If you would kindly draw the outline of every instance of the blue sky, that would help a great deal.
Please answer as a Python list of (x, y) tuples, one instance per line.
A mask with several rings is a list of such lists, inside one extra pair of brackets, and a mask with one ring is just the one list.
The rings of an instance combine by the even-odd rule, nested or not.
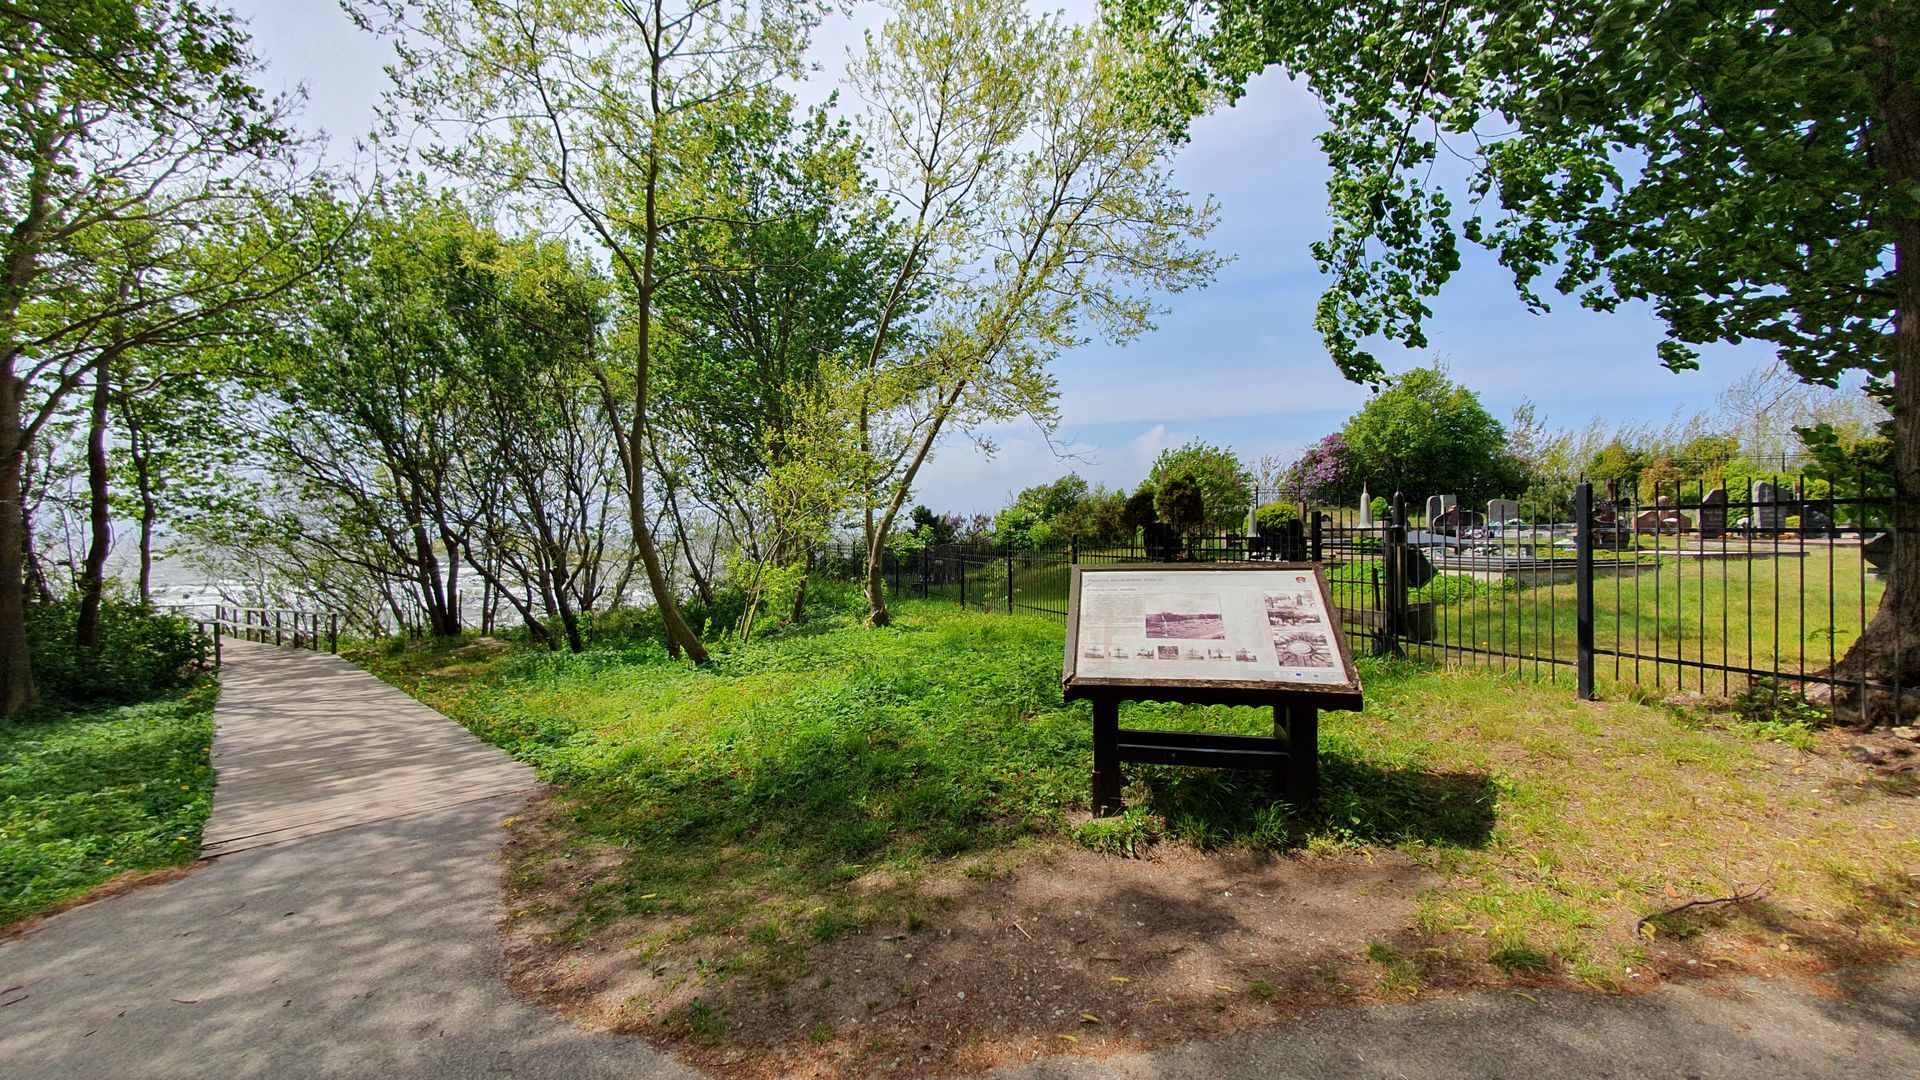
[[(1307, 247), (1327, 230), (1323, 183), (1328, 172), (1313, 137), (1323, 128), (1320, 107), (1304, 90), (1273, 73), (1258, 78), (1236, 108), (1199, 119), (1175, 169), (1185, 189), (1216, 198), (1222, 212), (1212, 243), (1234, 259), (1211, 289), (1172, 298), (1156, 330), (1120, 349), (1097, 343), (1065, 355), (1057, 365), (1062, 422), (1051, 443), (1028, 423), (983, 432), (998, 448), (990, 457), (962, 438), (947, 443), (923, 471), (915, 499), (941, 510), (992, 511), (1015, 490), (1072, 471), (1114, 486), (1132, 486), (1161, 448), (1197, 438), (1233, 448), (1249, 461), (1269, 453), (1290, 457), (1338, 425), (1365, 401), (1366, 391), (1340, 378), (1312, 326), (1312, 308), (1324, 285)], [(1462, 270), (1435, 303), (1428, 350), (1415, 352), (1388, 345), (1375, 349), (1393, 371), (1440, 360), (1503, 420), (1526, 398), (1555, 426), (1581, 428), (1594, 418), (1642, 425), (1709, 408), (1724, 387), (1773, 357), (1765, 345), (1708, 348), (1700, 372), (1669, 374), (1654, 359), (1661, 326), (1643, 305), (1604, 316), (1561, 302), (1550, 315), (1531, 315), (1515, 296), (1510, 280), (1486, 253), (1469, 247)], [(307, 87), (306, 127), (328, 132), (336, 161), (355, 161), (353, 140), (369, 130), (385, 80), (386, 44), (355, 29), (334, 5), (313, 0), (241, 0), (235, 6), (250, 22), (271, 90)], [(877, 21), (869, 8), (822, 26), (812, 53), (823, 70), (805, 96), (823, 96), (859, 28)]]

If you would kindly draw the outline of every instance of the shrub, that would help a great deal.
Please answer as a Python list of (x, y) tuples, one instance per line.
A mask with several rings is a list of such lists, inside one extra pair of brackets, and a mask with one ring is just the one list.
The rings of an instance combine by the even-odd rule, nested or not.
[(1156, 486), (1155, 506), (1159, 519), (1183, 535), (1197, 532), (1207, 521), (1207, 510), (1201, 485), (1190, 476), (1178, 476)]
[(77, 597), (28, 608), (27, 631), (36, 683), (44, 700), (70, 704), (135, 702), (186, 684), (196, 668), (210, 660), (211, 645), (186, 617), (160, 614), (145, 606), (104, 599), (100, 615), (100, 645), (97, 651), (84, 649), (74, 643), (79, 606)]
[(1300, 521), (1298, 510), (1292, 504), (1275, 502), (1261, 507), (1256, 511), (1255, 518), (1256, 527), (1263, 536), (1278, 536), (1287, 532)]

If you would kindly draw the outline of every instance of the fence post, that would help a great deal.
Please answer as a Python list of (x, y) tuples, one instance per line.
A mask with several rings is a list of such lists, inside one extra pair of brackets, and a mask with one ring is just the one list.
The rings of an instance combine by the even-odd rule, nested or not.
[(1592, 486), (1590, 482), (1581, 482), (1576, 486), (1574, 500), (1576, 555), (1576, 689), (1579, 700), (1594, 700), (1595, 647), (1592, 512)]
[(1376, 644), (1376, 653), (1383, 656), (1400, 655), (1401, 622), (1406, 600), (1405, 576), (1407, 535), (1407, 515), (1403, 492), (1395, 492), (1392, 503), (1392, 516), (1382, 551), (1386, 582), (1382, 619), (1382, 632)]
[(329, 630), (330, 652), (337, 654), (339, 634), (338, 630), (339, 616), (336, 612), (329, 615)]
[(1310, 534), (1310, 553), (1311, 561), (1317, 563), (1322, 562), (1324, 550), (1323, 541), (1323, 515), (1317, 511), (1311, 511)]
[(964, 551), (958, 551), (955, 556), (959, 581), (958, 598), (959, 605), (964, 609), (966, 605), (966, 579), (967, 561)]
[(278, 646), (283, 645), (282, 636), (282, 612), (277, 609), (272, 612), (273, 620), (274, 645)]
[[(217, 618), (214, 624), (213, 642), (214, 646), (214, 667), (216, 671), (221, 669), (223, 661), (222, 637), (224, 624)], [(221, 613), (217, 610), (217, 615)]]
[(1012, 614), (1014, 610), (1014, 561), (1012, 549), (1009, 545), (1005, 556), (1006, 578), (1006, 593), (1007, 613)]

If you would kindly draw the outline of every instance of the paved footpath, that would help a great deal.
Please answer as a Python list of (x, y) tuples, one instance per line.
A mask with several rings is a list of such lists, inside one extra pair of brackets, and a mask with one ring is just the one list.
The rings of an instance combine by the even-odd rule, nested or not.
[(416, 701), (334, 656), (240, 643), (229, 644), (214, 745), (218, 784), (204, 844), (218, 858), (180, 880), (135, 891), (56, 916), (0, 948), (0, 1075), (9, 1080), (156, 1077), (678, 1077), (694, 1075), (638, 1041), (575, 1028), (505, 987), (496, 924), (500, 899), (500, 820), (514, 813), (535, 781), (531, 771)]
[[(522, 805), (532, 774), (432, 711), (332, 656), (232, 645), (217, 717), (218, 784), (205, 844), (218, 858), (186, 877), (57, 915), (0, 947), (0, 1077), (4, 1080), (205, 1077), (453, 1077), (677, 1078), (695, 1075), (634, 1039), (575, 1028), (505, 988), (495, 924), (500, 904), (499, 823)], [(1060, 1057), (1008, 1072), (1024, 1080), (1280, 1077), (1728, 1077), (1920, 1076), (1920, 968), (1909, 965), (1840, 995), (1767, 979), (1724, 982), (1611, 999), (1573, 991), (1476, 994), (1396, 1006), (1331, 1010), (1237, 1036), (1104, 1061)]]

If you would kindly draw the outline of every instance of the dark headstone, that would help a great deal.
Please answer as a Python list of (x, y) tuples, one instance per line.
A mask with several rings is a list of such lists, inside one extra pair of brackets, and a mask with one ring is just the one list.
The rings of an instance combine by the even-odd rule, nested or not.
[(1885, 575), (1890, 568), (1894, 553), (1894, 538), (1892, 533), (1884, 533), (1862, 546), (1862, 554), (1876, 575)]
[(1726, 532), (1728, 496), (1723, 488), (1715, 488), (1704, 496), (1699, 508), (1700, 534), (1703, 540), (1719, 539)]
[(1769, 481), (1758, 481), (1753, 488), (1754, 513), (1753, 518), (1755, 528), (1764, 531), (1776, 531), (1783, 527), (1785, 515), (1782, 511), (1781, 489)]

